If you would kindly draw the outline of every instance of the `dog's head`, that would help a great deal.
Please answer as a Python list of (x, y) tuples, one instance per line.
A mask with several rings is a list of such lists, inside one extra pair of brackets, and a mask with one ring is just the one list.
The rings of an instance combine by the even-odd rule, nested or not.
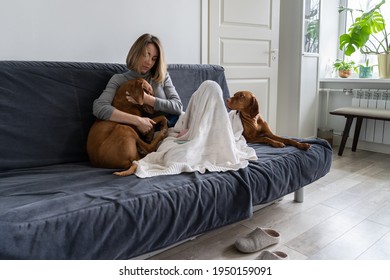
[(125, 83), (125, 91), (127, 95), (133, 99), (135, 104), (142, 105), (143, 105), (144, 101), (144, 85), (146, 82), (144, 79), (140, 78), (138, 79), (130, 80)]
[(233, 97), (227, 99), (227, 107), (232, 110), (236, 110), (250, 115), (252, 118), (259, 114), (259, 106), (257, 100), (255, 96), (252, 92), (248, 91), (239, 91), (235, 93)]
[(144, 92), (150, 95), (154, 95), (152, 90), (150, 89), (150, 85), (144, 79), (140, 78), (126, 82), (126, 92), (127, 96), (132, 98), (134, 100), (134, 104), (140, 105), (145, 112), (150, 114), (154, 114), (155, 113), (154, 109), (150, 106), (148, 105), (144, 105)]

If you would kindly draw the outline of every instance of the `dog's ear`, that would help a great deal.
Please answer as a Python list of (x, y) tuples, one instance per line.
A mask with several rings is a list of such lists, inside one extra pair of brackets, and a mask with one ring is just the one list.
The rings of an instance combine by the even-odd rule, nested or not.
[(143, 84), (143, 80), (141, 79), (137, 79), (136, 81), (135, 79), (132, 88), (132, 94), (131, 94), (134, 99), (139, 105), (143, 105), (144, 101), (144, 95)]
[(252, 95), (249, 107), (249, 113), (252, 118), (253, 118), (259, 114), (259, 108), (258, 103), (255, 97), (253, 96)]
[(142, 80), (142, 85), (143, 89), (146, 94), (154, 96), (154, 95), (153, 91), (150, 90), (150, 86), (146, 80), (142, 79), (139, 80)]

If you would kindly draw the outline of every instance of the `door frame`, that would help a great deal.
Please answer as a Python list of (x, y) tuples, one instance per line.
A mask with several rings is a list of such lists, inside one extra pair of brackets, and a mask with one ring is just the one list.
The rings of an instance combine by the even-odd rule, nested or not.
[(209, 60), (209, 38), (208, 40), (209, 34), (209, 0), (201, 0), (201, 49), (201, 53), (200, 55), (202, 64), (208, 64)]

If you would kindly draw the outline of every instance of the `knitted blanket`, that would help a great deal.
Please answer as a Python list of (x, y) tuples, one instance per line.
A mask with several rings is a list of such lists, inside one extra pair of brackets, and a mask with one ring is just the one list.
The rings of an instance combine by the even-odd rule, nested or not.
[(214, 172), (222, 172), (230, 170), (236, 170), (246, 167), (249, 159), (258, 159), (254, 150), (248, 146), (242, 134), (243, 128), (239, 116), (235, 111), (227, 112), (220, 87), (217, 83), (210, 81), (205, 81), (192, 96), (187, 108), (186, 112), (182, 114), (174, 127), (169, 129), (169, 134), (160, 145), (157, 151), (149, 154), (142, 159), (136, 162), (138, 166), (135, 175), (142, 178), (160, 175), (167, 175), (178, 174), (184, 172), (193, 172), (197, 171), (203, 173), (207, 171)]

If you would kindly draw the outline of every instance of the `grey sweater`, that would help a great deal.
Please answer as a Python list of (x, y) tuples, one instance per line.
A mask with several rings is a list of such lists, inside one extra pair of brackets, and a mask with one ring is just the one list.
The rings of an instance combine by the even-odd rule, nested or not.
[(93, 114), (98, 118), (104, 120), (108, 120), (111, 116), (114, 109), (112, 102), (118, 87), (126, 81), (138, 78), (143, 78), (150, 83), (153, 88), (156, 99), (154, 109), (155, 111), (169, 114), (178, 115), (182, 112), (183, 106), (180, 98), (176, 90), (168, 73), (167, 74), (163, 84), (158, 84), (152, 80), (149, 73), (143, 75), (131, 70), (122, 74), (115, 74), (109, 81), (105, 89), (102, 93), (99, 98), (94, 101), (93, 106)]

